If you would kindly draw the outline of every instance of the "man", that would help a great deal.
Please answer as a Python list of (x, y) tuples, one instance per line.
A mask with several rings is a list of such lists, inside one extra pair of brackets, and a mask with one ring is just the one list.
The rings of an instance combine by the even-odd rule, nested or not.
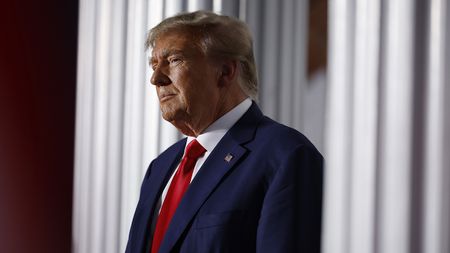
[(214, 252), (320, 252), (323, 157), (303, 135), (264, 116), (254, 101), (257, 95), (257, 82), (251, 37), (245, 24), (237, 19), (202, 11), (167, 18), (149, 32), (146, 45), (152, 48), (150, 64), (154, 71), (150, 81), (156, 88), (163, 117), (188, 137), (174, 144), (152, 161), (143, 180), (140, 198), (131, 227), (126, 253), (184, 252), (195, 253)]

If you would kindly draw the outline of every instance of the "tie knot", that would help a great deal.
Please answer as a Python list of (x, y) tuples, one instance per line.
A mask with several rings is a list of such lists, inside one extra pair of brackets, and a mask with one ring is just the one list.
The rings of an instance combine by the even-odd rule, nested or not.
[(206, 152), (206, 149), (195, 139), (189, 143), (186, 148), (186, 151), (185, 156), (188, 158), (194, 159), (198, 159), (201, 156)]

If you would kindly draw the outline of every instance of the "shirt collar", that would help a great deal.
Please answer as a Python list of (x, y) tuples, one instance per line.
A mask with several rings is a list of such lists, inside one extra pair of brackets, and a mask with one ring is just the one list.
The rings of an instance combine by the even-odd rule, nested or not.
[[(228, 112), (214, 122), (201, 134), (195, 139), (208, 151), (206, 152), (211, 152), (226, 133), (245, 113), (250, 107), (252, 103), (252, 99), (247, 98)], [(189, 136), (187, 140), (186, 145), (192, 141), (196, 137)]]

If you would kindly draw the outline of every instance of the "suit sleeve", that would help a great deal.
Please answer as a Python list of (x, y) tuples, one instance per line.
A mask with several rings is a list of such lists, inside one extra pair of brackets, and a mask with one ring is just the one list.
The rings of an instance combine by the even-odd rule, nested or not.
[(296, 252), (319, 253), (321, 241), (322, 195), (323, 171), (323, 159), (319, 152), (311, 147), (301, 145), (292, 150), (281, 162), (277, 171), (270, 184), (265, 197), (257, 230), (257, 253)]
[(130, 228), (129, 233), (128, 240), (126, 248), (125, 253), (128, 253), (135, 252), (134, 248), (139, 247), (137, 246), (139, 238), (137, 238), (136, 223), (138, 219), (138, 215), (143, 194), (144, 194), (143, 189), (143, 187), (145, 183), (148, 179), (151, 173), (151, 171), (154, 160), (150, 163), (150, 164), (145, 174), (143, 181), (141, 185), (139, 201), (138, 202), (134, 215)]

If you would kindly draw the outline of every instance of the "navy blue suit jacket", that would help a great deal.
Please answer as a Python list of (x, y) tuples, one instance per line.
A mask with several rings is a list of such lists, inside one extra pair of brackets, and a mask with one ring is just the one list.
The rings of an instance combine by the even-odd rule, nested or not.
[[(264, 116), (254, 102), (251, 107), (237, 123), (229, 130), (209, 156), (189, 186), (174, 215), (158, 252), (164, 253), (175, 252), (195, 253), (230, 252), (234, 253), (245, 252), (301, 252), (316, 253), (320, 252), (323, 158), (313, 145), (300, 133)], [(140, 196), (131, 227), (126, 253), (148, 253), (151, 243), (150, 226), (156, 205), (165, 186), (183, 154), (186, 138), (166, 150), (150, 164), (142, 184)], [(225, 158), (229, 153), (234, 157), (228, 162)]]

